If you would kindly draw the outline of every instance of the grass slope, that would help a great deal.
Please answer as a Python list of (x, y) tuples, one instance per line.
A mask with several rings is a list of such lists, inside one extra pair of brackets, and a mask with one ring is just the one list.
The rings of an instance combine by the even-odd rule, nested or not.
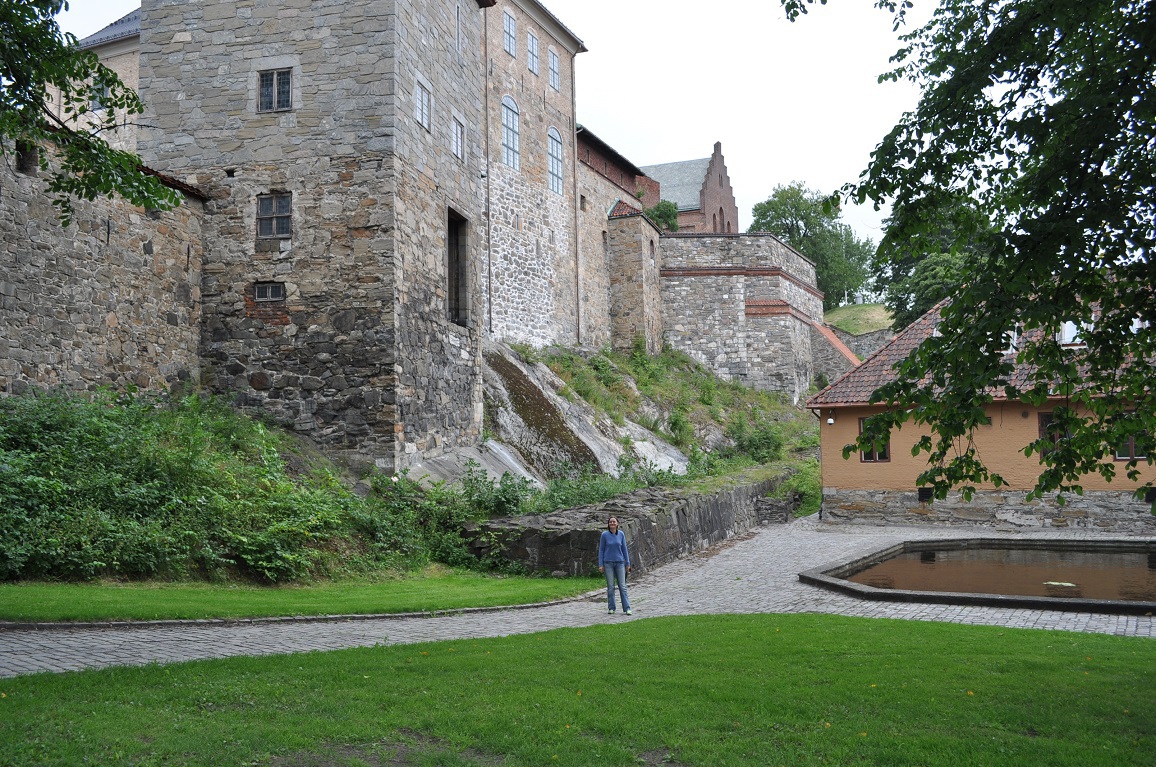
[(839, 307), (825, 313), (824, 321), (851, 334), (857, 335), (890, 328), (894, 320), (884, 304), (864, 304)]
[(0, 681), (0, 764), (7, 765), (556, 765), (698, 765), (710, 767), (784, 765), (1007, 767), (1150, 767), (1156, 760), (1156, 642), (1150, 639), (811, 615), (763, 615), (656, 619), (503, 638), (23, 677)]

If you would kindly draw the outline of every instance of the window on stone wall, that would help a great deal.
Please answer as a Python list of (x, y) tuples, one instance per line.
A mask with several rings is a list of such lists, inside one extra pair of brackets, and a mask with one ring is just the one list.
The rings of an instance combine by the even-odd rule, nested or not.
[(258, 302), (273, 302), (285, 300), (285, 288), (283, 283), (277, 282), (259, 282), (254, 284), (254, 299)]
[(455, 117), (452, 119), (451, 134), (451, 146), (454, 156), (461, 160), (465, 160), (465, 129), (463, 123)]
[(504, 50), (512, 56), (516, 56), (516, 22), (513, 16), (509, 12), (504, 12)]
[(520, 118), (517, 104), (508, 96), (504, 96), (502, 102), (502, 163), (516, 170), (520, 170)]
[(427, 131), (431, 131), (432, 119), (432, 96), (429, 89), (419, 81), (415, 85), (415, 118), (420, 125)]
[(90, 105), (90, 109), (95, 112), (104, 110), (106, 102), (109, 96), (109, 87), (106, 85), (99, 88), (93, 88), (91, 94)]
[(467, 327), (469, 314), (467, 267), (468, 261), (468, 221), (454, 210), (449, 209), (447, 227), (446, 281), (447, 317), (451, 323)]
[(558, 130), (552, 127), (548, 131), (548, 181), (549, 189), (559, 195), (563, 195), (563, 148), (561, 136)]
[(540, 70), (539, 63), (539, 43), (538, 39), (533, 32), (527, 32), (527, 48), (528, 68), (533, 74), (538, 75)]
[(552, 48), (548, 53), (549, 75), (549, 86), (555, 90), (560, 90), (560, 60), (558, 55)]
[[(889, 442), (878, 443), (873, 444), (870, 450), (861, 451), (861, 462), (889, 462), (890, 458), (889, 447)], [(866, 418), (859, 418), (859, 434), (863, 433)]]
[(258, 112), (286, 111), (292, 109), (292, 74), (291, 69), (265, 70), (258, 73), (259, 90), (258, 97)]
[(39, 147), (35, 144), (21, 141), (17, 141), (15, 146), (16, 160), (16, 169), (18, 173), (28, 176), (36, 176), (39, 169)]
[(259, 238), (291, 238), (291, 210), (292, 196), (290, 192), (265, 194), (257, 196), (257, 234)]

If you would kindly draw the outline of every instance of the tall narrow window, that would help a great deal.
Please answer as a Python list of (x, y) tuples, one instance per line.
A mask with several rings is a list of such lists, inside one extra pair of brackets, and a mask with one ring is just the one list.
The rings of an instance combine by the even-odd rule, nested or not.
[(431, 130), (432, 114), (432, 97), (430, 92), (422, 83), (418, 82), (415, 88), (415, 118), (424, 129)]
[(549, 84), (555, 90), (560, 90), (560, 60), (558, 55), (552, 48), (548, 53), (549, 77)]
[(257, 195), (257, 234), (259, 238), (287, 238), (291, 236), (291, 209), (292, 195), (288, 192)]
[(548, 131), (548, 183), (550, 191), (563, 195), (563, 148), (561, 136), (557, 129), (551, 127)]
[(539, 75), (539, 43), (538, 39), (533, 32), (527, 32), (527, 48), (528, 68), (535, 75)]
[(513, 16), (509, 12), (504, 12), (504, 50), (512, 56), (516, 57), (516, 22)]
[[(890, 460), (889, 449), (889, 442), (884, 442), (880, 443), (874, 443), (869, 450), (861, 451), (861, 462), (887, 462)], [(863, 433), (866, 418), (859, 418), (859, 434)]]
[(447, 302), (447, 317), (449, 321), (462, 326), (467, 326), (469, 317), (468, 306), (467, 251), (468, 221), (451, 209), (448, 213), (447, 234), (447, 258), (446, 262), (447, 284), (446, 288)]
[(290, 69), (262, 71), (258, 73), (259, 83), (258, 112), (285, 111), (291, 109), (292, 73)]
[(462, 42), (462, 19), (461, 17), (462, 13), (461, 8), (459, 5), (456, 9), (456, 34), (455, 38), (456, 44), (456, 51), (461, 52), (463, 47)]
[(517, 104), (508, 96), (504, 96), (502, 102), (502, 163), (516, 170), (520, 170), (520, 119)]
[(460, 160), (464, 160), (465, 156), (465, 127), (456, 117), (452, 119), (451, 142), (452, 153)]

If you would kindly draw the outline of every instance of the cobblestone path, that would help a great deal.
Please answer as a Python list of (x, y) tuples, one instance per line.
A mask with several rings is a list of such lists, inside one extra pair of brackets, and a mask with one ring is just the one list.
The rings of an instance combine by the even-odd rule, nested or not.
[(450, 614), (335, 621), (298, 621), (213, 623), (105, 628), (49, 628), (0, 630), (0, 678), (42, 671), (58, 672), (104, 666), (175, 662), (238, 655), (258, 655), (340, 649), (350, 647), (498, 636), (674, 615), (734, 613), (818, 613), (1156, 637), (1154, 617), (1004, 608), (863, 601), (798, 582), (798, 572), (872, 551), (905, 540), (962, 537), (1056, 538), (1104, 538), (1083, 531), (1009, 532), (970, 528), (942, 529), (825, 525), (810, 517), (784, 525), (769, 526), (720, 545), (709, 552), (659, 568), (629, 585), (634, 617), (606, 615), (603, 596), (546, 606)]

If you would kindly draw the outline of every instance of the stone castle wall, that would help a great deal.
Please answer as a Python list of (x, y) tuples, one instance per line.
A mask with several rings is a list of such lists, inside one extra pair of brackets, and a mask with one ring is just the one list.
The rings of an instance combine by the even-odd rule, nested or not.
[(198, 347), (200, 319), (201, 237), (201, 201), (189, 198), (173, 211), (148, 213), (121, 200), (74, 201), (75, 219), (68, 229), (61, 227), (43, 178), (15, 174), (8, 165), (0, 164), (0, 393), (20, 393), (30, 386), (87, 389), (102, 385), (157, 390), (197, 383), (201, 373)]
[[(454, 207), (466, 221), (467, 262), (476, 270), (481, 208), (477, 175), (445, 168), (454, 161), (449, 141), (451, 116), (464, 122), (473, 163), (479, 158), (481, 10), (442, 0), (414, 3), (378, 2), (376, 14), (352, 14), (342, 0), (292, 0), (272, 6), (255, 3), (168, 4), (147, 0), (142, 8), (141, 84), (150, 97), (146, 121), (157, 128), (141, 135), (140, 150), (145, 162), (210, 190), (206, 232), (204, 355), (213, 387), (236, 395), (238, 403), (292, 425), (333, 453), (392, 469), (404, 464), (416, 449), (475, 439), (480, 426), (477, 333), (446, 331), (446, 238), (449, 208)], [(257, 196), (291, 194), (292, 236), (263, 239), (257, 232)], [(292, 109), (276, 112), (257, 111), (257, 72), (282, 69), (292, 71)], [(414, 107), (419, 84), (432, 94), (430, 128), (418, 124)], [(283, 285), (284, 301), (258, 302), (256, 284)], [(438, 62), (460, 55), (461, 71), (443, 69)], [(440, 408), (447, 400), (462, 404), (450, 418)]]
[[(485, 89), (489, 154), (486, 195), (489, 201), (488, 258), (483, 273), (483, 288), (488, 334), (494, 339), (534, 344), (576, 344), (579, 293), (576, 227), (573, 67), (576, 41), (566, 39), (563, 30), (529, 4), (505, 0), (484, 11), (488, 45), (484, 57), (489, 71)], [(518, 168), (503, 163), (503, 98), (512, 99), (518, 111), (519, 139)], [(562, 138), (563, 161), (561, 194), (548, 187), (548, 133), (552, 127)], [(504, 50), (504, 20), (508, 13), (516, 24), (514, 54)], [(527, 48), (529, 32), (538, 39), (538, 73), (531, 71)], [(550, 84), (549, 65), (551, 50), (559, 56), (558, 88)]]
[(660, 278), (660, 231), (644, 216), (639, 214), (611, 219), (608, 223), (611, 258), (610, 263), (610, 317), (612, 344), (616, 349), (631, 350), (636, 338), (643, 338), (647, 353), (656, 354), (662, 349), (664, 325)]
[(666, 341), (726, 378), (738, 380), (748, 386), (787, 393), (795, 402), (806, 393), (812, 378), (810, 320), (822, 317), (822, 296), (814, 286), (814, 265), (773, 237), (756, 235), (675, 235), (662, 238), (662, 296)]
[[(396, 275), (396, 430), (398, 442), (395, 468), (406, 468), (423, 459), (439, 457), (446, 448), (477, 444), (481, 439), (482, 410), (481, 343), (484, 319), (480, 294), (484, 208), (482, 180), (484, 123), (479, 97), (485, 91), (481, 61), (483, 18), (476, 5), (431, 0), (398, 5), (398, 29), (421, 30), (421, 34), (398, 35), (396, 68), (402, 97), (395, 129), (397, 143), (394, 247), (390, 272)], [(450, 226), (457, 228), (459, 256), (464, 259), (461, 313), (452, 312), (450, 290)], [(414, 103), (412, 82), (429, 82), (433, 89), (433, 112), (429, 130), (410, 117)], [(462, 158), (453, 153), (454, 119), (466, 128)], [(449, 78), (443, 70), (444, 61), (464, 63)]]

